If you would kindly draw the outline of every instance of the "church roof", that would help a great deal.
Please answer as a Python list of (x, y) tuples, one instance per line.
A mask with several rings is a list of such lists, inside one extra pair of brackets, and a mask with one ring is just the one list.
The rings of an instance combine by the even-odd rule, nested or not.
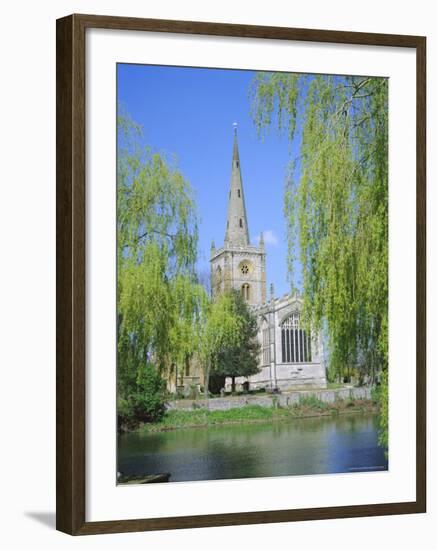
[(234, 133), (231, 179), (228, 205), (227, 222), (225, 236), (225, 243), (229, 246), (246, 246), (250, 244), (248, 224), (244, 196), (243, 184), (241, 174), (237, 135), (237, 130), (235, 126)]

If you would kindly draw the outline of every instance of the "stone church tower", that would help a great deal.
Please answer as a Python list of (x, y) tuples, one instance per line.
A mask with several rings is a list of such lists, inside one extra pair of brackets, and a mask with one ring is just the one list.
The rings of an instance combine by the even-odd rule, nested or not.
[(223, 247), (216, 249), (213, 242), (211, 246), (211, 285), (213, 297), (224, 290), (233, 289), (239, 290), (249, 305), (254, 306), (260, 306), (266, 302), (266, 255), (262, 233), (259, 246), (250, 245), (250, 241), (239, 155), (236, 129), (235, 127), (232, 162), (231, 179), (228, 203), (227, 221)]

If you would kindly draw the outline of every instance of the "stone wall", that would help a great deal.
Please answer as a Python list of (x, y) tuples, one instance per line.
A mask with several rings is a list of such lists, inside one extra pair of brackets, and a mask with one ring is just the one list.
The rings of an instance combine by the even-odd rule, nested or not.
[[(265, 366), (256, 374), (249, 377), (250, 389), (254, 389), (269, 388), (276, 385), (281, 391), (306, 389), (310, 390), (326, 389), (326, 371), (323, 365), (319, 363), (306, 363), (284, 364), (280, 363), (272, 367)], [(236, 384), (237, 391), (241, 391), (247, 378), (243, 377), (236, 377)], [(227, 377), (225, 387), (229, 392), (231, 388), (231, 378)]]
[[(351, 399), (371, 399), (371, 387), (358, 387), (356, 388), (344, 388), (332, 390), (302, 391), (289, 392), (280, 394), (250, 395), (233, 396), (227, 397), (209, 399), (209, 410), (225, 410), (242, 407), (246, 405), (256, 405), (264, 407), (280, 406), (284, 407), (291, 406), (298, 403), (302, 399), (309, 397), (314, 397), (325, 403), (332, 403), (340, 399), (344, 400)], [(172, 401), (167, 404), (167, 409), (186, 410), (191, 410), (195, 408), (206, 408), (206, 403), (204, 399), (192, 400), (185, 399)]]

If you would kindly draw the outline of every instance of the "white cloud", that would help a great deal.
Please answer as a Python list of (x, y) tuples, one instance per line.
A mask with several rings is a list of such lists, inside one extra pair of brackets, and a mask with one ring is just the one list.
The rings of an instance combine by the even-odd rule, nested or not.
[[(265, 244), (267, 245), (276, 246), (279, 242), (278, 238), (273, 230), (267, 230), (263, 232), (263, 236)], [(256, 236), (255, 241), (259, 244), (260, 239), (260, 235)]]

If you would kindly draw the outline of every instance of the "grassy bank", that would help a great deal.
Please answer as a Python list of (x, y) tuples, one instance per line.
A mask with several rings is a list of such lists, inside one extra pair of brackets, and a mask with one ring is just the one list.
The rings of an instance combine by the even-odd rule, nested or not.
[(211, 411), (199, 408), (192, 410), (168, 410), (160, 422), (143, 424), (140, 429), (151, 432), (170, 430), (192, 427), (206, 427), (218, 425), (244, 423), (253, 423), (296, 419), (309, 417), (330, 416), (353, 413), (376, 412), (378, 407), (370, 400), (343, 400), (332, 403), (325, 403), (314, 398), (305, 398), (298, 404), (285, 408), (263, 407), (259, 405), (249, 405), (239, 408), (234, 408), (226, 410), (217, 410)]

